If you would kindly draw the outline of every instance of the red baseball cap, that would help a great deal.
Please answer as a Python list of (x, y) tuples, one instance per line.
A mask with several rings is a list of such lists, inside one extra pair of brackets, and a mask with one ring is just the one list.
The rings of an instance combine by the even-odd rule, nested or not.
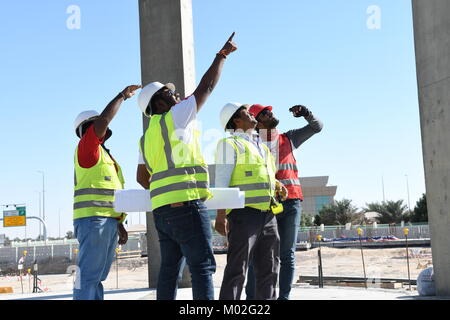
[(263, 106), (259, 104), (253, 104), (249, 109), (250, 114), (251, 114), (256, 118), (259, 114), (261, 112), (265, 109), (272, 111), (272, 106)]

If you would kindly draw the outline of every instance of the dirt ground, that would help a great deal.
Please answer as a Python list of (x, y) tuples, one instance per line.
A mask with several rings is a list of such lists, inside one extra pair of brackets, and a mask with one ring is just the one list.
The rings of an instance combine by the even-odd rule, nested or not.
[[(366, 274), (369, 279), (386, 278), (397, 278), (408, 279), (406, 248), (390, 248), (388, 249), (364, 249), (363, 253), (365, 262)], [(106, 289), (120, 289), (147, 288), (148, 281), (147, 266), (147, 258), (121, 259), (118, 270), (116, 263), (113, 264), (107, 279), (103, 284)], [(364, 277), (362, 259), (360, 249), (341, 249), (322, 247), (321, 251), (324, 276), (339, 276)], [(296, 251), (296, 271), (294, 283), (298, 280), (299, 276), (317, 276), (318, 248), (305, 251)], [(431, 248), (409, 248), (409, 262), (411, 279), (417, 279), (418, 274), (428, 266), (432, 266)], [(69, 274), (40, 276), (40, 288), (46, 291), (52, 292), (71, 291), (73, 286), (73, 276)], [(12, 287), (15, 293), (30, 293), (33, 288), (32, 277), (23, 277), (21, 282), (19, 277), (0, 277), (0, 287)], [(226, 254), (216, 255), (217, 271), (213, 277), (215, 287), (220, 287), (226, 260)]]

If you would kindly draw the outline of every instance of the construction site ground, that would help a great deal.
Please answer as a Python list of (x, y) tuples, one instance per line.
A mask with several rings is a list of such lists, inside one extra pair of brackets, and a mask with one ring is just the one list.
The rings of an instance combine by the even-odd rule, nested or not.
[[(296, 270), (293, 290), (291, 296), (291, 300), (384, 300), (407, 299), (436, 299), (436, 297), (419, 297), (414, 285), (411, 290), (405, 285), (395, 289), (385, 289), (375, 283), (368, 288), (354, 287), (328, 286), (326, 283), (323, 289), (315, 285), (297, 282), (300, 276), (318, 276), (318, 248), (308, 250), (296, 252)], [(119, 269), (115, 261), (107, 279), (103, 282), (106, 300), (156, 300), (156, 290), (148, 288), (147, 257), (139, 258), (119, 259)], [(74, 277), (70, 274), (40, 275), (40, 288), (44, 291), (40, 293), (32, 293), (33, 287), (32, 277), (22, 277), (22, 282), (18, 276), (0, 277), (0, 288), (11, 287), (14, 293), (0, 293), (0, 300), (20, 299), (47, 300), (69, 300), (73, 298), (71, 292), (73, 285)], [(363, 250), (366, 277), (370, 279), (389, 278), (408, 279), (408, 270), (405, 248), (386, 248), (384, 249), (367, 249)], [(324, 277), (364, 277), (364, 273), (361, 252), (360, 248), (349, 248), (341, 249), (326, 247), (322, 247), (321, 252)], [(409, 248), (409, 256), (410, 278), (416, 280), (419, 273), (432, 263), (430, 247)], [(213, 277), (217, 297), (218, 297), (226, 261), (226, 254), (216, 254), (217, 270)], [(188, 300), (192, 299), (191, 288), (183, 288), (178, 291), (177, 299)], [(245, 299), (244, 292), (241, 299)]]

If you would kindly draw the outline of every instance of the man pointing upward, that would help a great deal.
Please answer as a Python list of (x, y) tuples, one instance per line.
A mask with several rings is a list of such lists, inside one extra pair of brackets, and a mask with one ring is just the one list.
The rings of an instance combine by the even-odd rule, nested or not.
[(229, 54), (238, 48), (233, 41), (234, 31), (223, 47), (216, 55), (212, 64), (202, 78), (194, 93), (182, 101), (175, 92), (175, 86), (171, 83), (152, 82), (144, 87), (138, 98), (139, 105), (143, 113), (150, 118), (149, 126), (141, 140), (141, 152), (145, 163), (146, 171), (138, 170), (138, 182), (145, 188), (150, 190), (153, 215), (160, 242), (161, 256), (161, 263), (157, 287), (157, 299), (172, 300), (176, 299), (177, 279), (184, 256), (191, 272), (193, 296), (195, 300), (214, 300), (214, 291), (212, 277), (216, 267), (212, 246), (212, 236), (209, 216), (204, 201), (210, 198), (208, 169), (200, 150), (199, 135), (195, 125), (196, 116), (219, 81), (223, 65)]

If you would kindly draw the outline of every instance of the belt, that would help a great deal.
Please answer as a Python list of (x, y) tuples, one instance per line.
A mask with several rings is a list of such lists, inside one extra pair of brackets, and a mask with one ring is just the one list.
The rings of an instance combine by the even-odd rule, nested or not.
[(197, 199), (188, 201), (172, 203), (173, 204), (168, 204), (157, 208), (156, 210), (161, 209), (172, 208), (188, 206), (193, 204), (197, 202), (198, 201), (205, 201), (206, 199), (207, 198), (203, 198), (201, 199)]

